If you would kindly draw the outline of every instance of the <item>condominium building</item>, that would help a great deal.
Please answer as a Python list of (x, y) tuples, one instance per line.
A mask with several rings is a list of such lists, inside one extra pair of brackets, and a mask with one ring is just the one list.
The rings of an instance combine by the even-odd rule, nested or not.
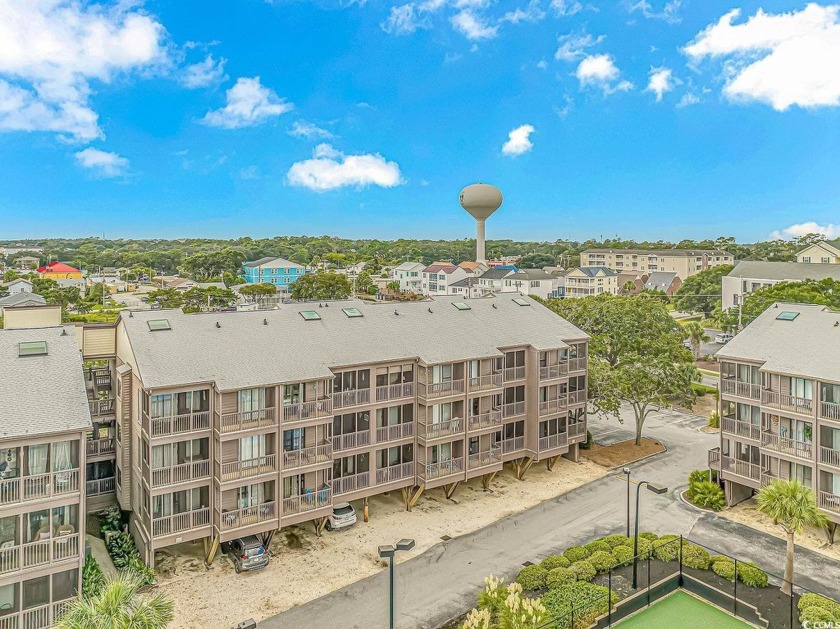
[(605, 293), (617, 295), (619, 288), (617, 281), (618, 273), (606, 267), (600, 266), (593, 267), (582, 267), (569, 270), (564, 276), (565, 298), (578, 298)]
[(737, 306), (739, 299), (763, 287), (771, 286), (781, 282), (799, 282), (809, 279), (817, 280), (828, 279), (840, 281), (840, 264), (789, 262), (743, 261), (738, 263), (730, 273), (722, 278), (722, 306), (724, 310)]
[(840, 521), (840, 357), (840, 314), (822, 306), (778, 303), (765, 311), (716, 354), (720, 362), (721, 428), (720, 446), (709, 451), (709, 466), (720, 471), (730, 505), (742, 501), (774, 479), (798, 479), (814, 489), (820, 507), (831, 521), (830, 534)]
[(279, 292), (288, 292), (295, 281), (306, 274), (307, 270), (304, 266), (283, 258), (275, 257), (265, 257), (255, 261), (244, 262), (242, 272), (247, 284), (268, 283), (275, 285)]
[(81, 584), (81, 571), (84, 560), (86, 499), (84, 490), (86, 466), (88, 462), (86, 443), (91, 423), (76, 330), (72, 325), (35, 329), (0, 330), (0, 494), (0, 629), (44, 629), (53, 625), (76, 595)]
[(658, 271), (676, 273), (682, 280), (703, 270), (720, 265), (734, 264), (734, 256), (726, 251), (716, 250), (695, 250), (673, 249), (657, 250), (592, 248), (581, 252), (581, 266), (603, 266), (617, 272), (628, 272), (649, 273)]

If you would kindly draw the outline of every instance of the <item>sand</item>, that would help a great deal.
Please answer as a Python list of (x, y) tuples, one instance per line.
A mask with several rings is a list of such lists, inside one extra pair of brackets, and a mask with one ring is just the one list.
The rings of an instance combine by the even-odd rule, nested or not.
[(316, 538), (312, 524), (284, 528), (276, 536), (271, 548), (272, 557), (268, 568), (254, 573), (236, 575), (227, 557), (221, 555), (208, 570), (202, 563), (202, 543), (180, 545), (159, 553), (157, 565), (159, 588), (174, 601), (176, 619), (172, 627), (197, 629), (234, 627), (247, 617), (259, 621), (297, 605), (307, 602), (374, 574), (386, 567), (376, 554), (378, 544), (391, 543), (399, 538), (413, 538), (417, 544), (413, 551), (400, 554), (398, 561), (404, 561), (429, 549), (444, 536), (457, 537), (479, 529), (497, 520), (524, 510), (606, 475), (608, 470), (584, 459), (580, 464), (560, 458), (551, 473), (536, 463), (528, 472), (525, 481), (517, 481), (510, 470), (501, 471), (491, 484), (490, 491), (483, 491), (479, 477), (460, 486), (452, 500), (446, 500), (441, 487), (425, 493), (410, 513), (405, 511), (399, 492), (370, 498), (370, 521), (364, 524), (359, 503), (357, 524), (343, 531), (325, 532), (321, 538)]

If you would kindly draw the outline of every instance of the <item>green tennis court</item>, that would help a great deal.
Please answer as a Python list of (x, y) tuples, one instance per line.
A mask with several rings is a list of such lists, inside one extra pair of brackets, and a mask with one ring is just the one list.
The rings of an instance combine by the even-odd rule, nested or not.
[(655, 603), (650, 607), (622, 621), (616, 625), (626, 629), (742, 629), (750, 625), (682, 591), (678, 591)]

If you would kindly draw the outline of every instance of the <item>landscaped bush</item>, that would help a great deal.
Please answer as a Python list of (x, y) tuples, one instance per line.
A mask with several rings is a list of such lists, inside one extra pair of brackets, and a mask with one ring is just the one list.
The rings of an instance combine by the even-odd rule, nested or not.
[(101, 523), (100, 526), (100, 531), (104, 537), (107, 532), (123, 531), (124, 521), (122, 513), (118, 506), (112, 506), (100, 512)]
[(714, 511), (719, 511), (725, 507), (726, 503), (725, 493), (716, 483), (709, 481), (703, 481), (691, 485), (689, 493), (687, 497), (697, 506), (710, 509)]
[[(638, 553), (639, 559), (648, 559), (651, 555), (653, 544), (657, 542), (651, 542), (644, 538), (640, 537), (638, 540)], [(633, 542), (628, 546), (633, 554)]]
[(595, 618), (607, 612), (610, 605), (615, 603), (619, 597), (605, 587), (582, 581), (579, 581), (559, 588), (551, 590), (540, 599), (546, 609), (548, 617), (556, 621), (551, 627), (564, 628), (569, 627), (571, 609), (574, 609), (575, 621), (575, 627), (589, 627)]
[(500, 614), (505, 601), (509, 593), (509, 589), (505, 584), (503, 579), (494, 577), (492, 574), (485, 578), (485, 587), (479, 595), (477, 602), (477, 609), (489, 612), (491, 619), (497, 619)]
[(732, 562), (733, 560), (732, 558), (724, 555), (712, 555), (710, 558), (710, 566), (719, 561), (727, 561)]
[(128, 567), (132, 557), (138, 553), (134, 542), (131, 536), (127, 533), (120, 531), (116, 531), (109, 539), (107, 543), (107, 549), (116, 568), (121, 569)]
[(602, 573), (606, 572), (616, 564), (615, 558), (611, 552), (601, 551), (596, 551), (586, 560), (595, 568), (598, 573)]
[(622, 534), (613, 534), (603, 538), (603, 541), (609, 545), (610, 549), (614, 549), (619, 546), (625, 545), (632, 545), (632, 539)]
[(153, 585), (155, 582), (155, 576), (153, 570), (146, 565), (144, 561), (140, 558), (139, 554), (132, 556), (128, 566), (128, 569), (136, 574), (142, 581), (144, 585)]
[(589, 558), (590, 553), (585, 547), (577, 546), (573, 546), (568, 548), (564, 551), (563, 555), (573, 563), (579, 561)]
[(96, 561), (92, 556), (86, 557), (82, 572), (82, 594), (85, 598), (98, 595), (105, 584), (105, 577), (100, 567)]
[(818, 594), (812, 593), (806, 593), (800, 597), (797, 607), (803, 613), (806, 609), (815, 607), (824, 609), (840, 620), (840, 604), (828, 598)]
[(766, 587), (768, 584), (768, 574), (753, 562), (737, 563), (737, 578), (746, 585), (754, 587)]
[(595, 540), (584, 545), (587, 551), (589, 551), (590, 555), (600, 551), (603, 552), (610, 552), (611, 547), (606, 541), (598, 539), (600, 540)]
[[(657, 541), (660, 537), (656, 534), (651, 532), (642, 532), (638, 535), (640, 539), (644, 539), (649, 542), (653, 542)], [(633, 544), (633, 538), (628, 538), (631, 548)]]
[(582, 560), (571, 564), (569, 568), (576, 576), (579, 581), (592, 581), (597, 573), (596, 568), (587, 560)]
[(710, 415), (708, 421), (708, 426), (715, 428), (720, 428), (720, 415), (714, 410)]
[(675, 535), (663, 535), (657, 541), (653, 543), (653, 556), (658, 560), (666, 562), (674, 561), (679, 555), (680, 537)]
[(558, 588), (573, 582), (577, 581), (577, 576), (575, 572), (566, 568), (559, 567), (551, 570), (548, 573), (546, 581), (549, 590)]
[[(824, 608), (814, 606), (816, 607), (809, 607), (802, 611), (799, 618), (800, 623), (804, 626), (818, 627), (821, 626), (831, 626), (827, 623), (832, 623), (837, 621), (837, 618), (830, 612)], [(817, 624), (819, 623), (826, 623), (825, 625)]]
[(682, 561), (684, 566), (691, 568), (703, 570), (707, 570), (710, 565), (710, 555), (706, 550), (699, 546), (691, 544), (684, 544), (682, 551)]
[(579, 444), (580, 449), (586, 450), (590, 449), (593, 442), (593, 437), (591, 432), (587, 430), (586, 441)]
[(735, 581), (735, 565), (734, 561), (718, 561), (712, 564), (712, 570), (718, 575), (730, 581)]
[(525, 590), (534, 590), (546, 587), (547, 570), (542, 566), (538, 564), (534, 564), (523, 568), (516, 577), (516, 582), (520, 584)]
[(633, 549), (627, 546), (618, 546), (613, 549), (612, 553), (616, 561), (616, 565), (629, 565), (633, 559)]
[(571, 565), (571, 561), (563, 555), (551, 555), (542, 560), (540, 564), (547, 571), (557, 568), (567, 568)]

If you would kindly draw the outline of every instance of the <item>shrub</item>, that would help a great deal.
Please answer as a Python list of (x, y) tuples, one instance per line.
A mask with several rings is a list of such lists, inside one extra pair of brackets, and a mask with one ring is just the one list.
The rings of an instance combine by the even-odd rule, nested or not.
[(653, 556), (658, 560), (667, 562), (674, 561), (679, 555), (680, 537), (675, 535), (664, 535), (653, 543)]
[[(639, 537), (648, 541), (651, 542), (657, 541), (660, 537), (656, 534), (651, 532), (639, 532)], [(628, 538), (631, 546), (632, 546), (632, 538)]]
[(717, 561), (712, 566), (712, 570), (718, 575), (730, 581), (735, 581), (735, 565), (733, 561)]
[(578, 546), (573, 546), (566, 549), (563, 554), (569, 561), (573, 563), (579, 561), (584, 560), (589, 557), (590, 553), (591, 552), (584, 547)]
[[(655, 542), (651, 542), (646, 539), (640, 537), (638, 541), (638, 553), (639, 559), (647, 559), (651, 557), (652, 549)], [(629, 547), (631, 551), (631, 555), (633, 552), (633, 543)]]
[(587, 543), (584, 547), (590, 554), (590, 555), (600, 551), (603, 552), (610, 552), (611, 546), (605, 541), (600, 539)]
[[(831, 626), (828, 624), (836, 621), (835, 616), (827, 610), (821, 607), (806, 607), (805, 610), (801, 612), (799, 619), (800, 623), (804, 626), (818, 627), (821, 626)], [(825, 623), (824, 625), (818, 623)]]
[(547, 570), (539, 564), (535, 564), (524, 567), (519, 573), (516, 578), (516, 582), (520, 584), (525, 590), (534, 590), (546, 587)]
[(97, 596), (101, 591), (105, 584), (105, 577), (100, 567), (96, 561), (92, 556), (86, 557), (82, 572), (82, 595), (86, 598), (93, 596)]
[(582, 560), (577, 562), (572, 563), (568, 570), (572, 571), (576, 576), (577, 580), (582, 581), (592, 581), (597, 573), (596, 568), (587, 560)]
[(558, 588), (576, 581), (577, 580), (577, 576), (575, 572), (569, 569), (560, 567), (549, 570), (546, 581), (549, 590)]
[(715, 428), (720, 428), (720, 415), (715, 411), (710, 414), (708, 421), (708, 426)]
[(154, 585), (156, 581), (154, 573), (152, 569), (148, 567), (140, 557), (139, 553), (132, 556), (127, 567), (128, 570), (135, 573), (142, 581), (143, 585)]
[(710, 481), (703, 481), (690, 486), (691, 500), (696, 506), (710, 509), (714, 511), (720, 511), (726, 504), (725, 492), (715, 483)]
[(613, 549), (612, 553), (616, 561), (616, 565), (628, 565), (632, 563), (633, 557), (633, 553), (632, 548), (625, 546), (619, 546)]
[(757, 587), (766, 587), (768, 584), (768, 574), (751, 561), (737, 564), (737, 578), (743, 583), (748, 586)]
[(590, 449), (593, 442), (593, 437), (591, 432), (587, 430), (586, 441), (581, 443), (580, 444), (580, 449), (582, 449), (586, 450)]
[(563, 619), (568, 619), (571, 610), (575, 610), (575, 627), (588, 627), (597, 616), (607, 612), (610, 605), (615, 603), (618, 598), (616, 594), (605, 587), (582, 581), (578, 581), (562, 587), (551, 590), (540, 599), (545, 607), (549, 618), (560, 619), (556, 627), (568, 627), (568, 620), (563, 624)]
[(632, 545), (632, 539), (622, 534), (614, 534), (603, 538), (603, 541), (607, 543), (611, 549), (624, 545), (625, 546)]
[(128, 567), (130, 561), (133, 556), (137, 555), (137, 549), (131, 536), (127, 533), (119, 531), (111, 535), (107, 545), (107, 549), (116, 568), (121, 569)]
[(800, 597), (798, 604), (798, 609), (802, 612), (809, 608), (816, 607), (824, 609), (836, 617), (840, 621), (840, 604), (828, 598), (818, 594), (812, 593), (806, 593)]
[(710, 565), (710, 555), (706, 550), (699, 546), (691, 544), (685, 544), (682, 550), (682, 561), (685, 566), (694, 569), (707, 570)]
[(100, 526), (100, 530), (103, 535), (107, 532), (116, 531), (123, 531), (124, 521), (122, 513), (118, 506), (112, 506), (100, 512), (101, 523)]
[(508, 594), (508, 588), (504, 583), (504, 579), (496, 578), (492, 574), (485, 578), (485, 587), (479, 595), (477, 603), (477, 609), (489, 611), (491, 617), (497, 617), (500, 613)]
[(587, 561), (595, 568), (598, 573), (602, 573), (606, 572), (616, 564), (615, 558), (611, 552), (601, 551), (596, 551), (591, 555)]
[(564, 555), (551, 555), (542, 560), (540, 564), (543, 567), (548, 571), (557, 568), (568, 568), (571, 563)]
[(733, 559), (727, 556), (721, 555), (712, 555), (710, 558), (710, 566), (719, 561), (728, 561), (732, 563)]

